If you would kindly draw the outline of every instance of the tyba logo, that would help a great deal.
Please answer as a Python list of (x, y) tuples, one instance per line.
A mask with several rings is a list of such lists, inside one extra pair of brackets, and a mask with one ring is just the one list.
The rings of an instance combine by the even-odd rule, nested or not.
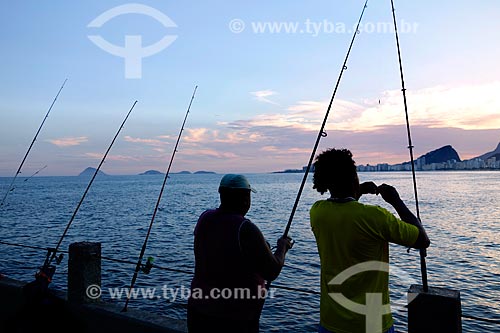
[[(382, 316), (391, 312), (390, 304), (382, 304), (383, 300), (383, 296), (382, 293), (366, 293), (366, 304), (361, 304), (354, 302), (346, 297), (341, 293), (335, 293), (333, 292), (328, 295), (339, 304), (350, 311), (360, 314), (365, 315), (366, 319), (366, 333), (382, 333)], [(380, 271), (389, 273), (389, 264), (384, 262), (374, 261), (369, 261), (357, 264), (343, 271), (333, 278), (328, 284), (331, 285), (340, 285), (349, 278), (356, 274), (368, 271)]]
[[(142, 35), (125, 35), (125, 44), (123, 47), (112, 44), (99, 35), (87, 35), (92, 42), (105, 51), (116, 56), (123, 57), (125, 61), (125, 78), (130, 79), (142, 78), (142, 59), (160, 52), (176, 40), (177, 35), (166, 35), (159, 41), (151, 45), (144, 47), (142, 45)], [(169, 28), (177, 26), (169, 17), (156, 9), (142, 4), (125, 4), (110, 9), (98, 16), (88, 24), (88, 28), (98, 28), (102, 26), (110, 20), (118, 16), (128, 14), (140, 14), (152, 17), (166, 27)]]

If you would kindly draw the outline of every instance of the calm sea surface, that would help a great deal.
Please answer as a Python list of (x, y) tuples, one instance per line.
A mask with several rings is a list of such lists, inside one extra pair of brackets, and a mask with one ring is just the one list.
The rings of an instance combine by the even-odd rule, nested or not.
[[(500, 321), (500, 172), (422, 172), (417, 174), (420, 214), (432, 242), (427, 259), (429, 286), (453, 289), (461, 292), (463, 315)], [(118, 176), (96, 177), (61, 246), (66, 251), (70, 243), (82, 241), (102, 242), (102, 256), (133, 262), (137, 262), (163, 181), (163, 176)], [(0, 241), (42, 247), (55, 247), (91, 179), (78, 177), (34, 177), (25, 182), (19, 177), (0, 212)], [(192, 271), (194, 264), (192, 232), (198, 217), (205, 209), (217, 207), (219, 202), (217, 188), (221, 175), (173, 175), (167, 182), (148, 242), (145, 257), (152, 256), (157, 266)], [(247, 216), (260, 227), (272, 246), (285, 229), (303, 174), (247, 174), (248, 178), (257, 191), (252, 198), (252, 206)], [(313, 234), (309, 228), (308, 212), (311, 205), (323, 196), (311, 189), (312, 173), (305, 187), (289, 234), (297, 243), (287, 256), (286, 265), (273, 285), (318, 291), (320, 266)], [(315, 332), (319, 321), (319, 295), (277, 288), (273, 298), (266, 301), (261, 320), (261, 331), (266, 332)], [(139, 273), (135, 287), (157, 288), (158, 294), (164, 295), (162, 288), (180, 288), (175, 302), (171, 294), (153, 299), (132, 299), (128, 306), (183, 319), (186, 315), (186, 300), (179, 294), (190, 286), (191, 275), (154, 268), (149, 275)], [(391, 298), (397, 331), (406, 332), (406, 313), (403, 307), (410, 284), (422, 284), (418, 250), (407, 253), (406, 248), (391, 245)], [(45, 258), (44, 251), (0, 244), (0, 272), (10, 277), (31, 282), (34, 274)], [(103, 260), (102, 274), (103, 298), (123, 305), (125, 300), (111, 300), (107, 288), (129, 287), (135, 268), (134, 264)], [(382, 173), (360, 173), (361, 181), (371, 180), (378, 184), (387, 183), (395, 186), (408, 206), (415, 211), (411, 173)], [(498, 324), (463, 318), (463, 332), (500, 332)], [(66, 290), (67, 257), (58, 266), (51, 287)], [(360, 198), (362, 202), (376, 204), (392, 210), (380, 197), (371, 195)], [(2, 198), (10, 182), (10, 178), (0, 178), (0, 189)]]

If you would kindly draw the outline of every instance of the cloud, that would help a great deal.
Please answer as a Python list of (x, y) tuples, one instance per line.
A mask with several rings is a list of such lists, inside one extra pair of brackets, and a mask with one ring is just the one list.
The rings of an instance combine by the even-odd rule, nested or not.
[[(480, 85), (446, 86), (439, 86), (411, 91), (407, 90), (407, 103), (410, 125), (440, 128), (450, 127), (468, 130), (495, 129), (500, 128), (500, 99), (497, 95), (500, 90), (500, 82), (493, 82)], [(381, 98), (375, 100), (351, 101), (335, 99), (332, 104), (326, 126), (327, 129), (343, 130), (359, 132), (376, 130), (385, 126), (406, 124), (405, 110), (403, 102), (403, 97), (399, 89), (381, 92)], [(232, 124), (234, 126), (262, 126), (289, 127), (306, 130), (319, 130), (328, 109), (329, 101), (299, 101), (279, 113), (271, 114), (261, 114), (249, 119), (239, 121)]]
[[(106, 161), (141, 161), (138, 158), (126, 155), (107, 155), (106, 157)], [(103, 154), (95, 153), (85, 153), (84, 155), (90, 158), (94, 159), (98, 159), (102, 160), (103, 156)]]
[(186, 133), (183, 138), (184, 143), (185, 142), (192, 143), (200, 143), (213, 140), (217, 138), (218, 133), (216, 130), (212, 130), (207, 128), (194, 128), (192, 129), (186, 129)]
[[(292, 111), (292, 113), (296, 117), (312, 118), (317, 125), (321, 124), (328, 110), (329, 105), (329, 101), (300, 101), (286, 109)], [(329, 112), (329, 119), (334, 119), (338, 118), (343, 119), (350, 119), (363, 110), (363, 106), (346, 100), (337, 99), (332, 102)]]
[[(217, 129), (203, 128), (186, 129), (186, 133), (183, 138), (183, 141), (192, 145), (202, 145), (205, 143), (214, 143), (237, 144), (245, 142), (256, 142), (260, 139), (258, 133), (250, 131), (234, 123), (222, 123), (224, 124), (219, 124)], [(227, 129), (232, 127), (234, 129), (229, 131)], [(220, 130), (219, 127), (223, 127)]]
[[(134, 138), (130, 136), (125, 136), (124, 139), (126, 142), (139, 143), (145, 144), (149, 146), (158, 147), (164, 147), (167, 143), (164, 141), (157, 139), (150, 139), (138, 138)], [(169, 137), (163, 136), (159, 138), (167, 138)]]
[(258, 150), (265, 152), (274, 152), (278, 151), (278, 147), (274, 146), (266, 146), (262, 147)]
[(80, 145), (80, 144), (88, 141), (88, 137), (67, 137), (65, 138), (52, 139), (46, 140), (49, 142), (59, 147), (63, 147), (76, 146)]
[(271, 90), (262, 90), (260, 91), (250, 92), (250, 94), (254, 95), (257, 100), (262, 102), (269, 103), (274, 105), (278, 105), (279, 104), (275, 102), (268, 99), (268, 97), (272, 96), (277, 94), (277, 93)]
[[(248, 127), (279, 127), (283, 128), (287, 127), (300, 130), (313, 131), (319, 131), (321, 125), (328, 109), (328, 102), (324, 101), (298, 101), (297, 103), (286, 108), (281, 113), (269, 114), (263, 114), (257, 115), (250, 119), (237, 121), (228, 125), (250, 128)], [(352, 102), (337, 99), (330, 109), (329, 118), (330, 121), (337, 119), (343, 119), (341, 122), (352, 121), (356, 115), (362, 112), (363, 108), (362, 106)], [(334, 126), (338, 129), (352, 129), (352, 125), (339, 126), (339, 123)]]
[[(500, 129), (500, 99), (497, 94), (500, 89), (500, 82), (492, 82), (479, 85), (447, 86), (439, 86), (407, 92), (407, 103), (410, 125), (419, 125), (436, 128), (452, 127), (467, 130)], [(402, 95), (400, 91), (387, 91), (382, 93), (381, 104), (376, 101), (369, 101), (364, 104), (364, 110), (355, 121), (342, 121), (344, 125), (350, 125), (361, 130), (367, 130), (386, 125), (396, 125), (405, 124), (405, 116)]]
[(184, 149), (186, 150), (182, 150), (182, 154), (185, 155), (200, 157), (209, 157), (219, 159), (229, 159), (238, 158), (237, 154), (233, 152), (229, 152), (221, 150), (209, 149)]

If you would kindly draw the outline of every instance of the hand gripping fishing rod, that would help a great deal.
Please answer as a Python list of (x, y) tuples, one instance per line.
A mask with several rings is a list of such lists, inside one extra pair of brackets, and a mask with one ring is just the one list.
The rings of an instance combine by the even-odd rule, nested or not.
[[(156, 203), (146, 236), (143, 244), (141, 250), (137, 264), (134, 273), (129, 290), (132, 291), (136, 281), (139, 271), (143, 270), (144, 272), (149, 273), (149, 271), (152, 267), (152, 261), (148, 260), (146, 265), (143, 269), (142, 265), (142, 261), (146, 248), (148, 239), (156, 216), (162, 196), (167, 180), (169, 176), (170, 169), (182, 134), (190, 109), (195, 96), (196, 91), (198, 86), (195, 86), (194, 90), (181, 127), (176, 143), (174, 147), (168, 167), (164, 177), (163, 183)], [(127, 293), (127, 298), (124, 307), (120, 312), (126, 312), (130, 299), (131, 292)]]
[[(120, 132), (137, 102), (136, 100), (130, 109), (127, 114), (121, 125), (115, 135), (111, 143), (107, 149), (84, 192), (66, 227), (55, 248), (49, 250), (43, 266), (37, 276), (41, 275), (40, 276), (50, 282), (53, 275), (55, 271), (55, 266), (51, 265), (51, 263), (56, 257), (58, 250), (74, 219), (81, 205), (93, 182), (97, 175), (109, 152)], [(57, 259), (58, 264), (61, 260), (62, 256)]]
[(21, 169), (29, 153), (37, 138), (37, 137), (50, 113), (57, 99), (65, 84), (67, 80), (68, 79), (65, 79), (50, 106), (46, 114), (35, 135), (17, 170), (17, 171), (12, 180), (0, 204), (0, 206), (3, 206), (7, 196), (12, 189), (14, 183), (17, 177), (21, 172)]
[[(399, 37), (397, 26), (397, 22), (395, 12), (394, 4), (393, 0), (391, 0), (392, 11), (394, 27), (398, 56), (402, 91), (406, 121), (406, 125), (408, 141), (408, 147), (411, 161), (411, 165), (413, 184), (415, 201), (417, 218), (421, 222), (418, 199), (414, 160), (413, 149), (414, 147), (412, 143), (408, 111), (405, 85), (403, 71), (402, 60), (400, 48)], [(424, 292), (428, 291), (427, 271), (425, 257), (426, 259), (427, 252), (425, 248), (419, 250), (420, 254), (420, 259), (422, 279), (422, 284)]]

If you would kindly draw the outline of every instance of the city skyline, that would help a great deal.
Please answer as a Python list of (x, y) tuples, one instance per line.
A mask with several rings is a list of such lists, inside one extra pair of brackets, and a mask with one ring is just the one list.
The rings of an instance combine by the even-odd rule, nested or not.
[[(460, 157), (460, 153), (454, 149), (452, 145), (441, 146), (420, 156), (414, 156), (414, 165), (417, 170), (455, 169), (459, 170), (488, 168), (493, 169), (500, 169), (500, 141), (494, 149), (475, 156), (474, 157), (465, 159)], [(379, 163), (375, 165), (377, 171), (392, 171), (411, 170), (411, 160), (393, 164), (385, 163)], [(364, 165), (358, 165), (358, 168), (366, 167), (366, 170), (373, 170), (374, 165), (368, 164)]]
[[(449, 170), (500, 170), (500, 141), (495, 149), (468, 159), (462, 159), (451, 145), (440, 147), (423, 155), (414, 157), (414, 164), (415, 170), (422, 171)], [(369, 171), (412, 171), (412, 166), (411, 161), (407, 160), (399, 163), (390, 164), (385, 162), (372, 164), (373, 163), (361, 164), (356, 164), (357, 170), (362, 172)], [(443, 162), (432, 162), (436, 157), (430, 157), (431, 162), (427, 163), (426, 157), (430, 154), (435, 153), (448, 147), (452, 148), (447, 150), (451, 152), (451, 149), (457, 154), (459, 160), (452, 158), (443, 160), (443, 152), (439, 158)], [(280, 171), (277, 173), (298, 173), (307, 171), (307, 166), (302, 166), (302, 168), (291, 168)], [(314, 171), (314, 166), (311, 165), (310, 172)]]

